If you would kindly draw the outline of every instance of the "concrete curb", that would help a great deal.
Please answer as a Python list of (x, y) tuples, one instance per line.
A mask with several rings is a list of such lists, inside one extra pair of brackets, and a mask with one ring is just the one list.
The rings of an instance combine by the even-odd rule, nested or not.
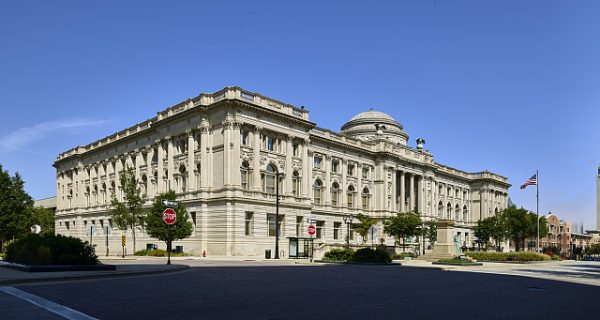
[(175, 264), (168, 268), (164, 268), (152, 270), (134, 271), (118, 271), (102, 273), (78, 274), (71, 274), (59, 275), (44, 277), (25, 278), (15, 279), (8, 279), (0, 280), (0, 286), (20, 284), (27, 284), (41, 282), (52, 282), (70, 280), (80, 280), (115, 277), (122, 277), (148, 275), (175, 272), (189, 269), (189, 265), (183, 265)]

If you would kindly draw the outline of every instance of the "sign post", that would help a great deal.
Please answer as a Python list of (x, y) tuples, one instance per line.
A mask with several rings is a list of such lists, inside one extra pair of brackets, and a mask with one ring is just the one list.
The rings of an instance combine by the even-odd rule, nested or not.
[(110, 230), (109, 226), (105, 226), (104, 229), (105, 238), (106, 256), (110, 255), (109, 254), (109, 242), (108, 237)]
[[(174, 209), (170, 208), (166, 208), (163, 212), (163, 221), (167, 224), (168, 228), (167, 250), (168, 254), (168, 260), (167, 265), (171, 264), (170, 258), (171, 254), (172, 241), (171, 236), (171, 229), (172, 225), (176, 222), (176, 213)], [(163, 204), (165, 204), (166, 200), (163, 200)]]
[(311, 243), (310, 248), (311, 252), (310, 253), (310, 262), (313, 262), (314, 250), (314, 241), (313, 236), (314, 236), (316, 232), (316, 228), (314, 225), (310, 224), (307, 229), (308, 235), (309, 233)]
[(369, 233), (372, 240), (372, 246), (374, 246), (374, 241), (375, 235), (377, 231), (377, 229), (375, 225), (371, 225), (369, 229), (368, 228), (368, 233)]
[(125, 251), (126, 241), (126, 237), (124, 233), (121, 238), (122, 250), (122, 258), (125, 258)]

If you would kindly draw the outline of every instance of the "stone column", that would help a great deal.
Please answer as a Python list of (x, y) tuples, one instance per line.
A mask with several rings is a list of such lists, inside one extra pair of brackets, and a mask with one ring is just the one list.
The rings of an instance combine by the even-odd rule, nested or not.
[(323, 181), (323, 184), (325, 188), (323, 198), (325, 199), (324, 204), (329, 205), (331, 205), (331, 193), (330, 195), (331, 189), (331, 165), (332, 159), (330, 155), (325, 155), (325, 181)]
[(417, 194), (418, 200), (418, 206), (417, 211), (422, 215), (425, 213), (424, 206), (425, 203), (423, 195), (424, 194), (423, 190), (425, 185), (424, 182), (424, 176), (422, 175), (418, 177), (418, 187), (417, 185), (418, 191), (418, 196)]
[(311, 200), (312, 202), (313, 194), (312, 181), (314, 161), (314, 153), (313, 151), (309, 151), (307, 150), (308, 157), (307, 172), (308, 173), (306, 179), (305, 177), (305, 181), (306, 191), (308, 196)]
[(165, 138), (167, 142), (167, 184), (166, 189), (169, 190), (175, 190), (174, 175), (175, 170), (174, 165), (174, 154), (173, 141), (172, 137), (168, 136)]
[(200, 179), (200, 188), (204, 190), (208, 187), (208, 169), (209, 165), (208, 158), (208, 147), (209, 149), (208, 140), (208, 136), (209, 128), (207, 124), (200, 125), (200, 156), (201, 160), (200, 173), (199, 177)]
[(138, 181), (141, 180), (140, 167), (142, 157), (141, 153), (139, 149), (135, 149), (134, 152), (135, 161), (134, 165), (135, 169), (135, 176)]
[(187, 130), (186, 132), (188, 137), (187, 148), (188, 153), (187, 158), (187, 171), (186, 169), (187, 177), (187, 185), (186, 187), (187, 191), (194, 190), (196, 185), (195, 178), (194, 169), (194, 162), (195, 164), (194, 157), (195, 148), (194, 134), (195, 134), (194, 130)]
[(396, 212), (397, 210), (397, 178), (396, 176), (397, 172), (394, 167), (393, 169), (392, 167), (392, 186), (391, 190), (392, 194), (391, 199), (391, 206), (390, 210), (393, 212)]
[(158, 192), (161, 193), (165, 192), (164, 177), (164, 150), (163, 141), (161, 140), (156, 140), (157, 148), (158, 149), (157, 168), (158, 172), (157, 177), (157, 182)]
[(348, 159), (345, 158), (341, 160), (342, 180), (340, 184), (340, 194), (341, 194), (340, 198), (340, 202), (339, 206), (343, 207), (347, 207), (347, 189), (348, 185), (347, 180), (347, 175)]
[(301, 146), (302, 158), (302, 187), (301, 193), (302, 197), (309, 197), (310, 180), (310, 168), (313, 164), (309, 162), (308, 152), (308, 148), (309, 140), (306, 138)]
[(400, 211), (402, 212), (406, 212), (405, 200), (406, 198), (406, 193), (405, 172), (403, 171), (401, 172), (400, 181), (400, 187), (401, 185), (400, 194)]
[(115, 191), (116, 198), (122, 201), (122, 194), (120, 184), (120, 175), (123, 169), (121, 159), (116, 156), (114, 157), (115, 163), (114, 169), (115, 183), (115, 188), (114, 193)]
[(288, 135), (286, 142), (286, 150), (285, 166), (286, 164), (285, 171), (285, 194), (289, 196), (293, 195), (292, 188), (292, 179), (293, 173), (292, 166), (293, 142), (294, 136)]
[(231, 148), (230, 163), (230, 170), (231, 174), (230, 179), (230, 184), (238, 187), (241, 186), (241, 174), (240, 170), (241, 164), (241, 123), (235, 120), (232, 124), (231, 140), (232, 140)]
[(438, 198), (437, 183), (433, 177), (432, 179), (432, 206), (430, 214), (434, 216), (437, 216), (437, 208), (439, 200)]
[(232, 122), (226, 119), (222, 124), (223, 126), (223, 140), (224, 138), (223, 147), (223, 186), (230, 186), (231, 183), (230, 178), (232, 168), (231, 165), (231, 147), (232, 141), (231, 132)]
[(410, 204), (409, 211), (412, 212), (415, 210), (415, 186), (414, 181), (415, 176), (412, 172), (410, 175), (410, 183), (409, 181), (410, 187), (410, 192), (409, 190), (410, 198)]
[(146, 151), (146, 174), (147, 178), (146, 189), (147, 197), (148, 199), (152, 199), (154, 195), (154, 192), (152, 182), (153, 178), (152, 167), (152, 160), (154, 152), (152, 147), (151, 145), (147, 145), (145, 149)]
[(253, 133), (254, 137), (253, 144), (253, 178), (252, 180), (253, 184), (253, 188), (256, 192), (261, 190), (260, 161), (261, 140), (260, 133), (263, 129), (259, 127), (255, 127)]
[(356, 207), (360, 209), (362, 209), (362, 192), (363, 188), (362, 183), (362, 172), (363, 166), (361, 163), (357, 163), (356, 168), (357, 166), (357, 174), (356, 203)]

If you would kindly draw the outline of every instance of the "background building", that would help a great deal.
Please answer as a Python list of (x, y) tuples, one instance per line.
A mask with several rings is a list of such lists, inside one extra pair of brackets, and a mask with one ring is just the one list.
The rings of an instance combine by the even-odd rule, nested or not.
[[(409, 137), (401, 124), (385, 113), (369, 110), (350, 119), (339, 132), (317, 127), (309, 118), (309, 111), (236, 87), (228, 87), (213, 94), (203, 94), (161, 111), (155, 117), (87, 145), (74, 148), (59, 155), (54, 165), (57, 170), (57, 199), (56, 232), (84, 238), (87, 226), (110, 227), (111, 233), (96, 238), (107, 237), (113, 253), (120, 248), (120, 231), (114, 229), (109, 214), (111, 193), (122, 199), (118, 173), (128, 166), (135, 168), (143, 193), (147, 194), (147, 205), (161, 192), (173, 189), (187, 208), (195, 227), (191, 238), (177, 242), (187, 251), (217, 255), (262, 256), (265, 250), (274, 248), (275, 224), (275, 191), (277, 182), (281, 191), (280, 225), (281, 229), (281, 257), (289, 255), (286, 237), (308, 237), (306, 230), (309, 222), (316, 224), (316, 242), (320, 251), (345, 244), (346, 230), (343, 218), (345, 214), (365, 214), (380, 220), (375, 242), (393, 245), (394, 240), (384, 235), (381, 220), (399, 212), (418, 211), (424, 220), (443, 218), (454, 220), (462, 242), (473, 243), (471, 228), (478, 221), (499, 212), (507, 206), (509, 184), (507, 178), (487, 171), (470, 173), (434, 162), (432, 154), (423, 148), (425, 141), (417, 138), (417, 148), (408, 146)], [(138, 238), (138, 250), (157, 241), (142, 234)], [(356, 243), (363, 240), (353, 236)]]

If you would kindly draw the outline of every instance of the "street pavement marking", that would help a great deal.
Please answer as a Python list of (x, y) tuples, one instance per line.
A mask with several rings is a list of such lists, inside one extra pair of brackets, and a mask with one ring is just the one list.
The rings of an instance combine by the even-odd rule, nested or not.
[(97, 320), (97, 319), (75, 310), (71, 309), (67, 307), (48, 300), (13, 287), (0, 287), (0, 291), (7, 293), (21, 299), (29, 302), (41, 308), (65, 318), (71, 320)]

